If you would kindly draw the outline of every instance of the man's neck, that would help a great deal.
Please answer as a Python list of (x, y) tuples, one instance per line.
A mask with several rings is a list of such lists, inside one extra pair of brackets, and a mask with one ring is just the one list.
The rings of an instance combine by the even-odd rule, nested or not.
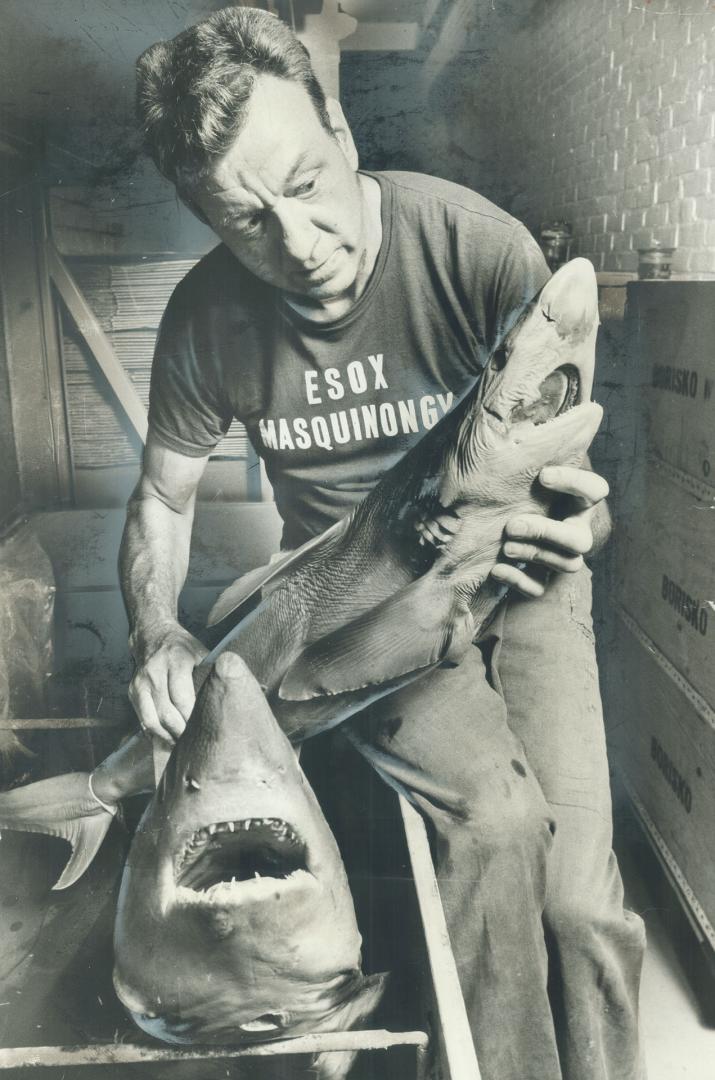
[(312, 301), (308, 298), (293, 296), (286, 297), (286, 303), (305, 318), (316, 323), (329, 323), (337, 321), (348, 314), (363, 294), (375, 267), (382, 243), (381, 190), (379, 183), (371, 177), (358, 173), (358, 179), (362, 191), (364, 223), (366, 241), (364, 256), (353, 284), (347, 292), (337, 297), (322, 301)]

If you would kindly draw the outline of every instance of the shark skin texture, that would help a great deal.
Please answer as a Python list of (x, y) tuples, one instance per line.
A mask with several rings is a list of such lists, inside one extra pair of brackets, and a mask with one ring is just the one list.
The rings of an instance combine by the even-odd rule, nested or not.
[[(194, 674), (199, 690), (196, 706), (135, 836), (124, 873), (116, 921), (114, 987), (139, 1027), (165, 1042), (252, 1042), (310, 1031), (342, 1030), (363, 1024), (383, 996), (384, 976), (364, 976), (360, 970), (360, 941), (345, 874), (333, 839), (290, 745), (342, 722), (376, 699), (446, 663), (455, 663), (488, 626), (507, 589), (489, 576), (499, 556), (506, 521), (521, 513), (551, 514), (555, 497), (536, 481), (546, 465), (580, 465), (603, 417), (601, 407), (591, 401), (598, 314), (596, 275), (587, 259), (575, 259), (556, 272), (511, 331), (476, 385), (380, 482), (350, 516), (298, 549), (240, 579), (219, 597), (210, 620), (224, 636)], [(109, 773), (121, 757), (123, 786), (115, 804), (98, 801), (87, 773), (73, 773), (0, 794), (0, 828), (48, 833), (69, 840), (73, 853), (55, 888), (67, 888), (83, 874), (101, 844), (122, 797), (152, 788), (151, 741), (137, 734), (97, 768)], [(320, 1063), (319, 1076), (341, 1078), (350, 1062), (335, 1053)]]

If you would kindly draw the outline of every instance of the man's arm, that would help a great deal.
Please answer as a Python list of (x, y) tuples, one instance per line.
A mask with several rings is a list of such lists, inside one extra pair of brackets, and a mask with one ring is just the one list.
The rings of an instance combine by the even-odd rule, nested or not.
[(120, 579), (130, 627), (130, 647), (137, 667), (128, 692), (143, 728), (171, 742), (181, 734), (194, 705), (193, 670), (206, 653), (206, 649), (178, 623), (178, 599), (187, 571), (197, 488), (209, 457), (187, 457), (163, 446), (150, 434), (146, 445), (141, 479), (128, 504), (126, 523), (120, 551)]

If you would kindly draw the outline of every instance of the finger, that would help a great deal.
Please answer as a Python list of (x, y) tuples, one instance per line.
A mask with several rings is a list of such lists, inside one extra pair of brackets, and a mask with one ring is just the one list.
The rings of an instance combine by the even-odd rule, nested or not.
[(417, 530), (420, 534), (420, 542), (426, 542), (435, 547), (442, 547), (452, 536), (445, 537), (432, 530), (432, 524), (422, 523), (422, 526)]
[[(166, 739), (173, 741), (181, 735), (185, 727), (185, 721), (183, 717), (170, 700), (166, 683), (168, 679), (168, 672), (163, 671), (163, 681), (159, 681), (154, 673), (147, 668), (142, 675), (134, 680), (135, 685), (143, 710), (151, 715), (147, 702), (147, 698), (151, 700), (153, 712), (150, 722), (152, 726), (145, 724), (145, 729)], [(155, 723), (154, 717), (158, 718), (159, 729), (155, 731)]]
[(503, 553), (509, 558), (521, 562), (527, 562), (545, 566), (554, 570), (571, 573), (576, 572), (584, 566), (583, 555), (567, 555), (536, 545), (514, 541), (508, 541), (503, 548)]
[(570, 555), (583, 555), (589, 552), (593, 544), (593, 537), (589, 523), (591, 511), (584, 511), (563, 521), (559, 521), (538, 515), (522, 515), (507, 522), (504, 535), (510, 540), (549, 545)]
[(609, 495), (609, 486), (605, 478), (596, 473), (580, 468), (568, 466), (548, 466), (540, 471), (539, 480), (544, 487), (575, 498), (580, 501), (583, 507), (590, 507), (601, 501)]
[(541, 597), (545, 591), (545, 585), (518, 568), (507, 563), (497, 562), (490, 575), (501, 583), (508, 585), (527, 597)]
[(138, 688), (132, 683), (129, 690), (129, 696), (138, 717), (143, 732), (160, 737), (170, 745), (173, 745), (174, 740), (164, 728), (158, 716), (152, 695), (147, 688)]
[(159, 698), (155, 697), (155, 705), (158, 717), (164, 731), (164, 738), (168, 734), (174, 739), (178, 739), (185, 729), (186, 723), (184, 718), (168, 697), (162, 694)]
[(193, 666), (189, 668), (184, 664), (169, 669), (168, 678), (168, 688), (170, 700), (181, 715), (184, 721), (188, 721), (194, 706), (196, 697), (192, 674)]

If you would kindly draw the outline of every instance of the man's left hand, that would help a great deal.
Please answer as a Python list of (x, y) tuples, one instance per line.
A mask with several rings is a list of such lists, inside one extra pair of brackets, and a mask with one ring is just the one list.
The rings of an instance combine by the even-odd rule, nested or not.
[[(493, 577), (529, 597), (540, 597), (545, 590), (543, 569), (574, 573), (584, 566), (584, 556), (604, 542), (610, 529), (610, 517), (604, 501), (609, 491), (607, 481), (597, 474), (582, 468), (566, 466), (548, 466), (538, 476), (542, 486), (566, 498), (568, 515), (557, 521), (537, 514), (521, 514), (507, 521), (501, 557), (507, 560), (497, 562), (492, 572)], [(526, 564), (523, 570), (515, 564)]]

